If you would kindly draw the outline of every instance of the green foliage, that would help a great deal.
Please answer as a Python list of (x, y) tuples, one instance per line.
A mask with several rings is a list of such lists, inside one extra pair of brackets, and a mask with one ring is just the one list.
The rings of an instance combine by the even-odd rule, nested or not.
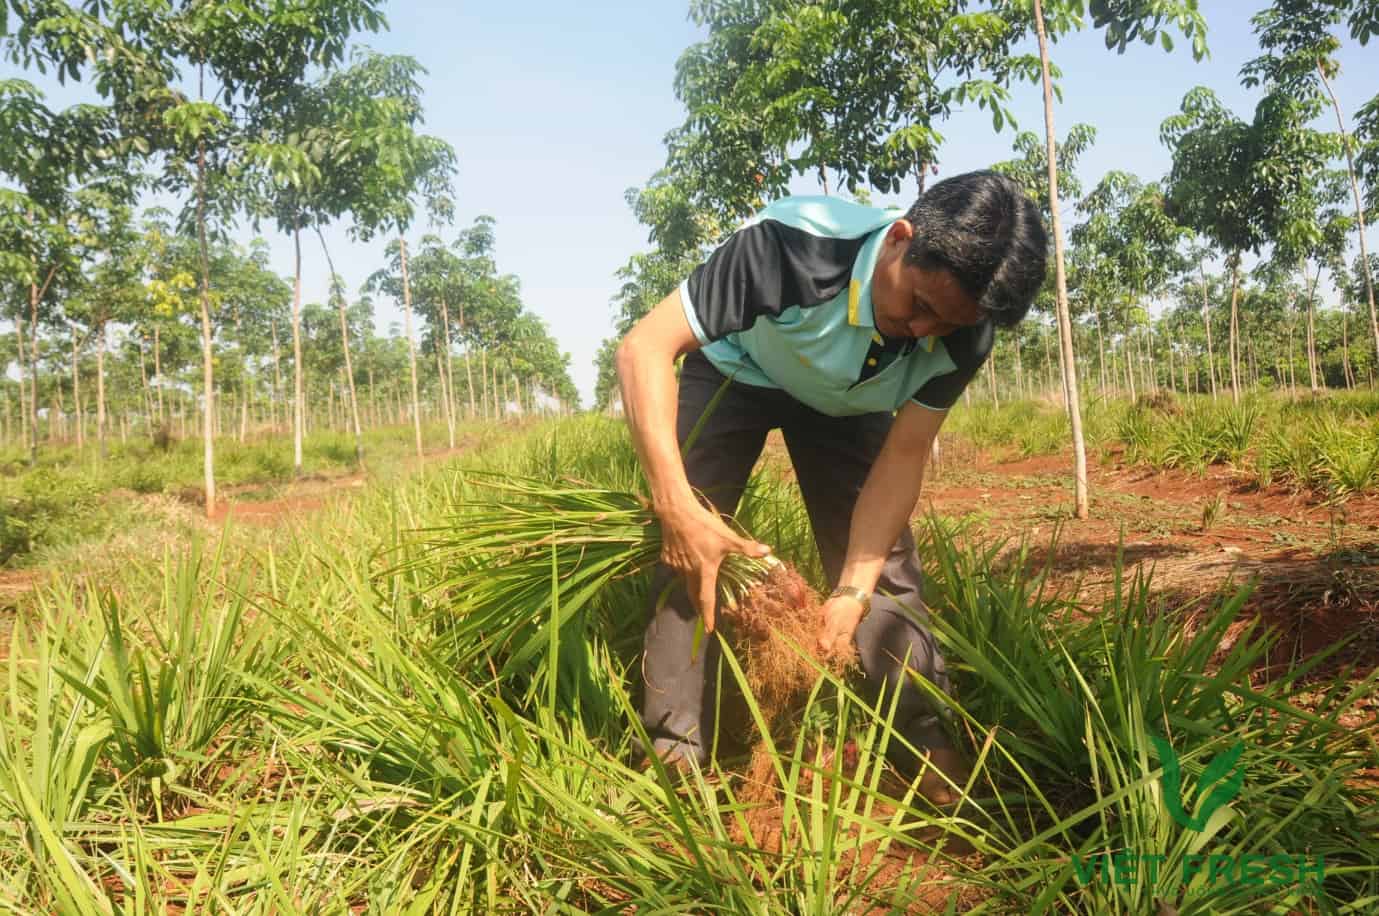
[[(203, 591), (201, 581), (220, 579), (222, 557), (218, 554), (203, 565), (200, 546), (194, 543), (188, 555), (167, 571), (159, 608), (144, 621), (132, 620), (113, 595), (88, 592), (82, 603), (93, 612), (86, 623), (85, 643), (100, 646), (93, 677), (85, 676), (80, 665), (64, 667), (63, 675), (110, 723), (114, 743), (113, 762), (123, 773), (148, 782), (156, 800), (166, 786), (181, 784), (209, 763), (206, 752), (231, 722), (238, 722), (256, 706), (257, 698), (249, 680), (275, 663), (282, 642), (266, 617), (245, 618), (250, 609), (244, 577), (228, 586), (227, 594)], [(146, 627), (149, 634), (142, 638), (132, 636)]]
[(51, 468), (40, 468), (13, 481), (4, 481), (0, 488), (0, 564), (40, 548), (94, 537), (107, 531), (109, 521), (98, 512), (100, 490), (95, 480), (84, 474), (68, 475)]
[[(1279, 395), (1255, 395), (1236, 405), (1202, 396), (1176, 399), (1172, 410), (1160, 410), (1143, 401), (1137, 404), (1092, 402), (1085, 408), (1088, 445), (1104, 450), (1121, 445), (1126, 462), (1204, 473), (1209, 466), (1222, 464), (1251, 469), (1256, 482), (1265, 487), (1279, 481), (1336, 500), (1379, 489), (1379, 459), (1374, 458), (1379, 437), (1379, 398), (1369, 392), (1334, 394), (1325, 399), (1294, 403)], [(983, 402), (956, 411), (944, 429), (983, 449), (1012, 452), (1023, 457), (1054, 454), (1066, 449), (1067, 429), (1063, 412), (1039, 402), (1019, 401), (995, 407)]]
[[(482, 443), (457, 464), (396, 486), (374, 487), (284, 536), (258, 535), (236, 547), (133, 559), (104, 582), (119, 604), (82, 589), (44, 590), (37, 599), (43, 626), (19, 625), (7, 659), (9, 695), (0, 709), (0, 887), (18, 909), (100, 913), (139, 896), (153, 908), (190, 907), (211, 896), (230, 910), (451, 910), (651, 908), (767, 913), (912, 906), (919, 892), (988, 912), (1140, 913), (1162, 901), (1181, 911), (1359, 906), (1376, 892), (1374, 798), (1359, 774), (1374, 766), (1373, 727), (1350, 719), (1374, 681), (1323, 680), (1303, 665), (1258, 688), (1249, 675), (1266, 658), (1271, 638), (1238, 622), (1243, 593), (1192, 608), (1194, 628), (1183, 628), (1181, 609), (1157, 603), (1144, 579), (1121, 579), (1092, 615), (1003, 545), (965, 541), (938, 518), (920, 526), (934, 620), (956, 683), (952, 717), (977, 766), (966, 802), (939, 813), (911, 794), (883, 792), (883, 749), (898, 737), (889, 711), (860, 699), (847, 683), (821, 679), (796, 740), (771, 746), (770, 763), (781, 786), (778, 849), (745, 832), (753, 808), (736, 776), (675, 778), (659, 766), (640, 772), (625, 763), (636, 721), (627, 686), (635, 680), (647, 588), (604, 562), (622, 548), (587, 536), (620, 531), (639, 513), (637, 462), (621, 423), (585, 417)], [(1187, 854), (1324, 854), (1329, 872), (1321, 888), (1174, 882)], [(1180, 767), (1188, 816), (1238, 741), (1240, 793), (1194, 834), (1172, 820), (1161, 787), (1168, 765), (1154, 739), (1166, 739)], [(795, 557), (810, 538), (795, 488), (768, 470), (752, 481), (745, 513)], [(1164, 856), (1157, 882), (1079, 882), (1072, 858), (1124, 850)], [(542, 514), (552, 494), (583, 495), (579, 525), (563, 529)], [(453, 549), (443, 555), (419, 551), (416, 530), (446, 531)], [(516, 491), (500, 489), (514, 472), (545, 479)], [(917, 864), (898, 878), (881, 869), (896, 856)], [(741, 679), (741, 661), (728, 650), (726, 678)], [(524, 619), (515, 639), (491, 620)], [(845, 742), (856, 751), (857, 769), (842, 770)], [(144, 769), (117, 774), (134, 750)], [(550, 484), (563, 471), (587, 482)], [(859, 863), (859, 842), (878, 854)], [(980, 855), (955, 855), (960, 840)]]
[[(990, 754), (979, 780), (989, 801), (968, 809), (969, 831), (987, 850), (982, 865), (967, 873), (995, 895), (988, 911), (1146, 912), (1167, 905), (1181, 912), (1214, 912), (1246, 905), (1295, 905), (1302, 900), (1359, 901), (1375, 891), (1376, 873), (1366, 863), (1374, 848), (1369, 800), (1371, 790), (1353, 776), (1374, 756), (1373, 745), (1341, 724), (1342, 712), (1373, 686), (1373, 679), (1329, 681), (1318, 704), (1305, 680), (1320, 659), (1297, 666), (1261, 688), (1250, 687), (1249, 672), (1265, 663), (1274, 638), (1251, 624), (1227, 643), (1247, 594), (1246, 590), (1203, 610), (1193, 630), (1154, 600), (1146, 577), (1118, 578), (1098, 614), (1079, 614), (1048, 591), (1021, 551), (1013, 561), (996, 562), (1003, 545), (960, 546), (931, 524), (928, 555), (935, 561), (928, 581), (943, 612), (932, 617), (956, 683), (955, 709)], [(1326, 884), (1264, 888), (1182, 879), (1185, 857), (1209, 848), (1233, 856), (1305, 852), (1324, 857), (1329, 869)], [(1154, 748), (1164, 735), (1199, 787), (1210, 783), (1213, 760), (1219, 769), (1225, 752), (1240, 744), (1240, 795), (1207, 823), (1203, 833), (1182, 829), (1167, 815), (1161, 784), (1167, 763)], [(1119, 850), (1160, 857), (1157, 877), (1141, 872), (1134, 881), (1081, 881), (1073, 861)]]

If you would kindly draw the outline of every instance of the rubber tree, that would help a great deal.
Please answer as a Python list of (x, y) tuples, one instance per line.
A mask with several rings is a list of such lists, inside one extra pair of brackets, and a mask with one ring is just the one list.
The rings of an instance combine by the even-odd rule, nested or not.
[[(1046, 16), (1043, 0), (1033, 0), (1032, 10), (1026, 12), (1023, 0), (1007, 10), (1007, 16), (1025, 22), (1030, 15), (1037, 35), (1044, 108), (1050, 209), (1054, 249), (1056, 309), (1064, 366), (1064, 395), (1072, 432), (1074, 456), (1075, 516), (1082, 520), (1089, 516), (1085, 441), (1083, 437), (1075, 353), (1069, 311), (1063, 237), (1059, 199), (1050, 44), (1064, 34), (1082, 28), (1082, 0), (1052, 0)], [(1169, 51), (1174, 44), (1167, 28), (1171, 24), (1190, 41), (1194, 58), (1201, 59), (1207, 52), (1205, 40), (1206, 26), (1194, 0), (1092, 0), (1090, 7), (1094, 27), (1103, 30), (1107, 46), (1123, 53), (1128, 44), (1137, 39), (1150, 44), (1157, 42)]]
[(396, 234), (395, 244), (388, 247), (399, 273), (411, 378), (411, 397), (415, 444), (418, 459), (423, 455), (420, 406), (406, 234), (415, 219), (417, 202), (424, 203), (429, 214), (446, 214), (450, 208), (451, 183), (456, 162), (454, 149), (445, 141), (418, 132), (422, 123), (420, 75), (423, 68), (411, 57), (372, 55), (367, 70), (369, 93), (361, 93), (355, 101), (356, 121), (349, 126), (349, 151), (354, 160), (359, 182), (357, 196), (351, 196), (350, 209), (354, 217), (352, 236), (367, 241), (381, 233)]
[(691, 212), (708, 212), (730, 225), (759, 208), (761, 200), (781, 195), (795, 175), (816, 177), (823, 192), (868, 187), (897, 194), (903, 182), (913, 177), (919, 192), (944, 140), (937, 128), (958, 106), (975, 105), (989, 110), (998, 129), (1010, 121), (1008, 85), (1016, 78), (1034, 79), (1038, 60), (1013, 48), (1021, 30), (994, 12), (969, 11), (961, 0), (860, 0), (801, 3), (790, 0), (732, 0), (691, 4), (691, 19), (707, 32), (705, 39), (689, 47), (678, 60), (674, 91), (687, 108), (686, 122), (667, 137), (669, 172), (683, 183)]
[(452, 247), (461, 257), (455, 292), (457, 307), (456, 335), (465, 348), (465, 364), (470, 416), (477, 416), (472, 364), (472, 344), (469, 321), (466, 315), (467, 307), (472, 312), (471, 299), (493, 285), (492, 278), (497, 274), (493, 256), (496, 240), (496, 221), (490, 215), (479, 215), (468, 228), (460, 231)]
[[(11, 277), (23, 276), (26, 296), (15, 315), (17, 337), (23, 338), (27, 326), (27, 340), (18, 340), (22, 391), (25, 364), (28, 368), (29, 391), (24, 414), (29, 434), (29, 463), (37, 461), (37, 361), (40, 325), (62, 327), (55, 285), (78, 274), (80, 267), (80, 232), (73, 227), (84, 218), (82, 212), (89, 203), (75, 195), (87, 184), (97, 188), (131, 172), (126, 153), (116, 134), (114, 113), (107, 107), (83, 103), (60, 110), (50, 109), (40, 91), (24, 80), (5, 79), (0, 80), (0, 184), (8, 185), (6, 201), (6, 248), (14, 268)], [(47, 57), (32, 31), (21, 28), (6, 45), (11, 58), (27, 64)], [(81, 21), (80, 13), (67, 16), (51, 11), (51, 26), (59, 30), (65, 20)], [(70, 61), (63, 60), (58, 75), (65, 76)], [(21, 271), (14, 258), (28, 259)]]
[[(1275, 0), (1251, 19), (1263, 53), (1245, 65), (1241, 77), (1247, 86), (1262, 85), (1331, 109), (1337, 126), (1337, 137), (1346, 162), (1346, 175), (1353, 204), (1353, 225), (1359, 245), (1365, 296), (1369, 307), (1371, 332), (1375, 349), (1379, 354), (1379, 317), (1376, 313), (1373, 273), (1367, 269), (1366, 206), (1361, 189), (1361, 170), (1367, 171), (1372, 193), (1375, 176), (1373, 152), (1357, 167), (1356, 138), (1347, 133), (1345, 119), (1333, 84), (1341, 73), (1336, 55), (1341, 43), (1338, 33), (1347, 26), (1351, 36), (1364, 47), (1379, 28), (1379, 11), (1368, 0)], [(1379, 93), (1360, 112), (1361, 133), (1372, 136), (1379, 113)]]
[(76, 356), (87, 344), (94, 343), (97, 351), (96, 386), (96, 409), (98, 454), (101, 459), (107, 458), (107, 427), (106, 360), (109, 349), (109, 327), (113, 322), (128, 323), (138, 319), (144, 303), (143, 270), (139, 237), (129, 205), (133, 188), (114, 184), (108, 189), (87, 188), (77, 195), (83, 200), (82, 217), (73, 224), (77, 241), (81, 246), (80, 259), (86, 267), (79, 282), (64, 292), (64, 320), (73, 331), (74, 368), (74, 401), (78, 393)]
[[(1315, 395), (1320, 389), (1320, 368), (1317, 354), (1315, 309), (1316, 291), (1322, 269), (1329, 262), (1333, 264), (1342, 256), (1354, 220), (1339, 208), (1345, 198), (1345, 177), (1343, 173), (1324, 169), (1325, 161), (1319, 157), (1311, 163), (1314, 167), (1311, 174), (1284, 203), (1275, 235), (1272, 259), (1281, 267), (1301, 271), (1304, 291), (1301, 297), (1305, 317), (1306, 347), (1310, 389)], [(1306, 277), (1309, 261), (1315, 262), (1317, 272), (1309, 287)]]
[[(338, 319), (357, 466), (364, 468), (362, 426), (352, 364), (347, 295), (336, 279), (336, 270), (321, 229), (352, 214), (355, 207), (372, 193), (368, 184), (390, 152), (375, 141), (398, 123), (401, 114), (416, 111), (415, 61), (381, 55), (366, 49), (355, 49), (348, 66), (329, 72), (314, 82), (297, 85), (275, 97), (272, 105), (260, 112), (255, 124), (256, 140), (250, 148), (265, 179), (258, 184), (260, 211), (273, 216), (280, 230), (293, 235), (297, 283), (300, 288), (300, 235), (305, 228), (315, 232), (327, 262), (331, 303)], [(294, 430), (294, 453), (300, 474), (302, 413), (298, 410)], [(294, 348), (300, 347), (300, 291), (294, 298)], [(303, 396), (299, 371), (294, 378), (300, 401)]]
[[(1049, 197), (1050, 185), (1048, 178), (1048, 148), (1044, 139), (1032, 132), (1022, 131), (1017, 134), (1012, 145), (1017, 157), (992, 164), (992, 169), (1014, 178), (1038, 205), (1046, 222), (1052, 219)], [(1076, 172), (1077, 161), (1095, 143), (1096, 131), (1091, 125), (1075, 124), (1056, 147), (1059, 190), (1075, 200), (1082, 195), (1082, 186)], [(1049, 314), (1057, 328), (1056, 294), (1054, 277), (1048, 276), (1033, 308)], [(1060, 373), (1066, 373), (1067, 369), (1061, 345), (1058, 349)], [(1089, 308), (1097, 308), (1098, 296), (1094, 294), (1084, 297)]]
[(1178, 248), (1188, 232), (1165, 214), (1163, 193), (1156, 183), (1146, 184), (1131, 174), (1114, 170), (1105, 175), (1078, 205), (1078, 209), (1087, 219), (1072, 231), (1073, 242), (1085, 251), (1090, 251), (1095, 262), (1108, 274), (1118, 291), (1117, 301), (1122, 305), (1119, 316), (1128, 340), (1135, 329), (1148, 330), (1147, 301), (1165, 291), (1169, 282), (1186, 267)]
[(420, 248), (413, 260), (411, 275), (414, 306), (430, 327), (430, 346), (436, 359), (437, 374), (443, 403), (443, 412), (447, 425), (449, 448), (455, 449), (457, 411), (453, 390), (452, 333), (449, 304), (461, 301), (463, 285), (463, 264), (461, 258), (438, 236), (429, 233), (421, 239)]
[(1257, 250), (1268, 238), (1270, 199), (1254, 182), (1258, 161), (1255, 125), (1248, 124), (1224, 107), (1210, 89), (1197, 86), (1185, 96), (1179, 113), (1168, 118), (1161, 124), (1161, 138), (1172, 150), (1173, 162), (1168, 181), (1168, 198), (1172, 217), (1206, 238), (1226, 254), (1226, 264), (1231, 280), (1228, 358), (1233, 402), (1239, 403), (1240, 385), (1238, 374), (1239, 298), (1239, 272), (1243, 252)]
[(128, 0), (122, 3), (68, 8), (63, 17), (23, 33), (32, 36), (25, 54), (49, 58), (71, 80), (94, 71), (94, 89), (110, 101), (124, 136), (141, 152), (158, 151), (163, 168), (160, 189), (187, 199), (183, 222), (195, 227), (200, 253), (200, 302), (203, 357), (202, 379), (205, 499), (208, 516), (215, 508), (214, 447), (214, 390), (208, 226), (213, 217), (217, 227), (227, 225), (238, 203), (220, 194), (230, 187), (224, 178), (240, 150), (235, 141), (248, 113), (300, 83), (309, 66), (331, 67), (340, 57), (351, 34), (360, 29), (376, 30), (384, 25), (375, 0), (309, 0), (288, 6), (267, 0), (237, 0), (233, 3), (166, 4), (155, 0)]

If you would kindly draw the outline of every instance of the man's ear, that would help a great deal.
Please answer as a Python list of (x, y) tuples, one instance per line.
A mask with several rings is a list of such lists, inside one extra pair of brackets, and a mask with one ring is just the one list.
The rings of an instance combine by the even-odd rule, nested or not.
[(887, 235), (887, 241), (894, 243), (908, 243), (913, 238), (915, 233), (912, 224), (906, 219), (899, 219), (892, 224), (889, 229)]

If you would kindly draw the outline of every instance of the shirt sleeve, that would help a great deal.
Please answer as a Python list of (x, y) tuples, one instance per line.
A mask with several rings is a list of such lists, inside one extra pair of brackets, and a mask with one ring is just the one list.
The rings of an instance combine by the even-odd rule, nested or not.
[(994, 344), (994, 324), (989, 319), (976, 325), (959, 329), (942, 338), (942, 342), (956, 368), (948, 373), (936, 376), (926, 381), (912, 397), (913, 401), (931, 410), (947, 410), (953, 406), (989, 356)]
[(850, 278), (853, 259), (865, 239), (837, 239), (817, 236), (775, 220), (763, 219), (741, 228), (712, 253), (706, 262), (695, 268), (679, 288), (686, 317), (702, 345), (749, 328), (760, 318), (774, 318), (793, 305), (808, 306), (828, 301), (845, 288)]

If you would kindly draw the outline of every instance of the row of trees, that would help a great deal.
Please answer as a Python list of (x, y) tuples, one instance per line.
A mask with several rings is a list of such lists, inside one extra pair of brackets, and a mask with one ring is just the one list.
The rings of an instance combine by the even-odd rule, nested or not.
[[(626, 263), (615, 302), (619, 336), (680, 280), (729, 229), (802, 176), (814, 176), (822, 193), (896, 193), (912, 178), (921, 194), (941, 155), (943, 122), (956, 107), (975, 105), (989, 112), (996, 132), (1012, 122), (1008, 103), (1021, 82), (1040, 82), (1044, 96), (1045, 135), (1017, 135), (1014, 159), (994, 165), (1017, 178), (1042, 206), (1054, 232), (1054, 269), (1030, 325), (1001, 344), (988, 379), (994, 394), (998, 369), (1027, 388), (1026, 366), (1041, 366), (1048, 381), (1055, 360), (1072, 431), (1078, 516), (1086, 517), (1087, 495), (1079, 384), (1093, 378), (1098, 387), (1179, 384), (1229, 392), (1266, 377), (1297, 384), (1295, 342), (1302, 340), (1307, 384), (1314, 389), (1372, 378), (1379, 333), (1364, 227), (1379, 194), (1379, 95), (1357, 109), (1352, 133), (1336, 91), (1341, 34), (1364, 45), (1379, 28), (1379, 8), (1362, 0), (1276, 0), (1253, 19), (1261, 53), (1240, 71), (1243, 85), (1261, 90), (1262, 99), (1249, 120), (1233, 114), (1206, 87), (1193, 90), (1161, 130), (1174, 158), (1171, 174), (1156, 183), (1114, 172), (1083, 192), (1075, 162), (1096, 135), (1080, 125), (1057, 144), (1050, 44), (1090, 23), (1116, 52), (1139, 40), (1173, 51), (1175, 35), (1186, 39), (1195, 58), (1206, 54), (1206, 24), (1193, 0), (1011, 0), (972, 13), (961, 0), (691, 0), (691, 15), (709, 34), (677, 63), (676, 92), (687, 108), (686, 122), (667, 136), (667, 166), (627, 198), (655, 246)], [(614, 391), (610, 340), (600, 354), (597, 396), (603, 405)], [(1335, 308), (1319, 312), (1321, 272), (1336, 290)], [(1065, 234), (1061, 198), (1073, 200), (1078, 223)], [(1246, 255), (1261, 259), (1251, 276), (1243, 269)], [(1154, 304), (1169, 306), (1162, 318), (1150, 320)], [(1032, 36), (1038, 54), (1018, 53)], [(1207, 274), (1214, 264), (1226, 265), (1222, 277)], [(1337, 129), (1319, 126), (1329, 111)], [(1095, 345), (1095, 374), (1085, 365)]]
[[(215, 504), (214, 443), (217, 392), (233, 390), (247, 403), (256, 331), (281, 291), (259, 260), (229, 253), (228, 234), (240, 220), (291, 236), (297, 255), (288, 315), (269, 318), (270, 330), (290, 340), (295, 464), (300, 471), (307, 369), (301, 296), (302, 238), (344, 220), (354, 239), (392, 238), (391, 259), (370, 288), (396, 296), (403, 310), (416, 447), (421, 452), (418, 356), (412, 312), (432, 308), (431, 293), (414, 299), (406, 238), (422, 209), (434, 229), (450, 223), (455, 153), (447, 143), (421, 133), (420, 65), (411, 58), (348, 48), (354, 36), (386, 28), (378, 0), (240, 0), (72, 4), (17, 0), (0, 8), (0, 47), (7, 61), (82, 86), (98, 101), (55, 111), (25, 79), (0, 80), (0, 295), (14, 321), (13, 351), (21, 378), (23, 429), (37, 454), (43, 339), (74, 335), (73, 403), (79, 400), (81, 352), (94, 345), (98, 438), (105, 431), (104, 361), (112, 328), (147, 352), (150, 325), (155, 378), (162, 381), (164, 323), (191, 324), (199, 330), (201, 411), (207, 511)], [(441, 303), (441, 322), (427, 322), (444, 355), (458, 342), (505, 349), (503, 357), (532, 384), (572, 401), (560, 356), (534, 319), (522, 315), (515, 280), (499, 277), (491, 262), (492, 225), (462, 233), (456, 261), (433, 269), (467, 274), (462, 294)], [(362, 463), (362, 424), (354, 365), (370, 314), (331, 284), (350, 421)], [(148, 192), (181, 201), (174, 226), (154, 217), (135, 229), (133, 207)], [(217, 346), (236, 348), (244, 380), (216, 383)], [(474, 320), (447, 327), (445, 311), (467, 307)], [(457, 392), (446, 374), (444, 404), (454, 405)], [(427, 237), (423, 249), (447, 252), (439, 237)], [(237, 258), (259, 269), (222, 265)], [(521, 340), (532, 352), (511, 357)]]
[[(169, 231), (164, 212), (147, 213), (138, 233), (115, 247), (130, 263), (104, 263), (101, 285), (89, 291), (107, 306), (94, 316), (86, 298), (67, 298), (60, 308), (40, 309), (36, 348), (24, 347), (18, 330), (0, 336), (0, 362), (33, 365), (19, 381), (4, 380), (0, 438), (33, 447), (40, 438), (87, 446), (103, 457), (108, 435), (144, 432), (161, 425), (172, 435), (184, 436), (201, 411), (199, 329), (195, 320), (199, 252), (195, 240)], [(492, 255), (493, 221), (483, 216), (448, 248), (436, 235), (426, 235), (411, 265), (415, 310), (422, 323), (418, 336), (420, 408), (423, 414), (448, 424), (453, 448), (456, 423), (466, 417), (498, 418), (512, 411), (562, 410), (576, 402), (566, 354), (560, 353), (543, 323), (523, 308), (517, 278), (499, 274)], [(297, 360), (289, 343), (293, 320), (293, 284), (269, 270), (267, 244), (257, 239), (247, 250), (228, 243), (211, 243), (209, 260), (217, 436), (232, 435), (241, 441), (264, 430), (292, 431)], [(352, 390), (356, 390), (361, 427), (412, 420), (412, 405), (400, 383), (409, 377), (409, 348), (398, 328), (381, 337), (376, 331), (375, 296), (400, 291), (399, 245), (392, 246), (393, 266), (379, 271), (356, 299), (339, 308), (346, 293), (337, 278), (331, 303), (305, 303), (298, 311), (304, 425), (354, 429)], [(39, 424), (30, 429), (29, 400), (39, 405)]]

